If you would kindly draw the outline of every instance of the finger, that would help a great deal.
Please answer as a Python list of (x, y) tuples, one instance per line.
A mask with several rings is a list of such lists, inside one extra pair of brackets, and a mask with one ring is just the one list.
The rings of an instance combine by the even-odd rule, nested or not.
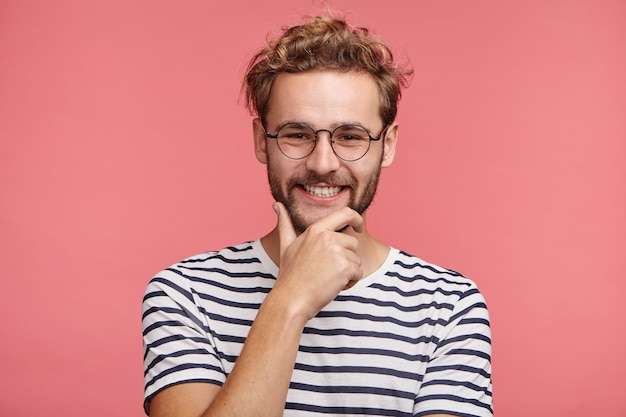
[(343, 215), (345, 219), (345, 225), (342, 227), (352, 227), (356, 232), (360, 233), (364, 231), (364, 221), (362, 216), (354, 210), (346, 207), (344, 210), (340, 211)]
[(359, 240), (354, 236), (347, 234), (340, 234), (335, 237), (337, 243), (349, 251), (356, 253), (358, 250), (359, 244)]
[(286, 248), (290, 246), (292, 242), (296, 239), (297, 235), (294, 228), (290, 218), (289, 214), (283, 204), (279, 202), (274, 202), (273, 207), (278, 216), (277, 225), (278, 226), (279, 238), (280, 251), (281, 259)]
[(350, 275), (348, 283), (352, 282), (356, 282), (363, 278), (362, 262), (361, 258), (355, 253), (349, 251), (346, 254), (346, 258), (351, 262), (353, 266), (352, 266)]
[(353, 209), (346, 207), (335, 212), (320, 221), (319, 225), (325, 229), (343, 232), (350, 226), (358, 233), (363, 232), (364, 228), (364, 221), (361, 215), (360, 215)]

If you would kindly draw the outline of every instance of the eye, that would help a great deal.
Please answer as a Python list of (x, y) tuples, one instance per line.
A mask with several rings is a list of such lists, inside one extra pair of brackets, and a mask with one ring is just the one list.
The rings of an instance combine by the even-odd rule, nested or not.
[(350, 134), (345, 134), (340, 136), (339, 135), (338, 139), (346, 141), (360, 140), (362, 137)]
[(333, 136), (336, 141), (348, 142), (359, 141), (369, 141), (369, 136), (366, 130), (359, 126), (342, 126), (336, 130)]
[(285, 133), (284, 137), (292, 139), (308, 139), (309, 137), (306, 132), (287, 132), (289, 133)]
[(313, 130), (309, 127), (305, 125), (297, 124), (289, 124), (282, 127), (278, 133), (279, 137), (284, 140), (295, 141), (315, 141), (315, 134)]

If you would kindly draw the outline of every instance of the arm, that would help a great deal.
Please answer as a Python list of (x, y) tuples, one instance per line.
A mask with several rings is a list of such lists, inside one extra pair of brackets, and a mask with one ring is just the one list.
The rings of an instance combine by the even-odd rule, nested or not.
[(304, 325), (295, 315), (289, 312), (280, 300), (273, 301), (270, 294), (262, 306), (248, 336), (241, 354), (232, 372), (222, 387), (205, 383), (187, 383), (172, 386), (161, 391), (152, 399), (150, 407), (150, 417), (163, 417), (178, 416), (182, 417), (242, 415), (254, 416), (262, 410), (268, 415), (282, 415), (287, 391), (298, 347), (301, 330)]
[(284, 411), (285, 402), (302, 331), (306, 322), (335, 297), (350, 280), (361, 278), (360, 258), (356, 255), (357, 239), (347, 234), (334, 232), (348, 224), (358, 231), (362, 229), (362, 218), (355, 212), (349, 209), (340, 210), (310, 226), (305, 233), (297, 237), (286, 211), (281, 204), (276, 204), (278, 215), (278, 228), (280, 239), (280, 271), (275, 285), (261, 306), (235, 366), (222, 387), (204, 383), (185, 383), (166, 388), (154, 396), (150, 405), (151, 417), (245, 416), (281, 416)]

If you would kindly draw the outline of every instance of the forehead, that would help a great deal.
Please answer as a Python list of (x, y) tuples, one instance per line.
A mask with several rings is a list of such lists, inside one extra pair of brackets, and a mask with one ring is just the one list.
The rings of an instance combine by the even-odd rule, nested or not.
[(382, 123), (380, 116), (381, 98), (377, 84), (370, 74), (356, 72), (319, 71), (311, 71), (300, 73), (282, 73), (274, 81), (270, 95), (269, 106), (266, 118), (268, 123), (278, 124), (295, 121), (304, 122), (317, 127), (322, 126), (326, 128), (346, 123), (360, 123), (367, 127), (375, 127)]

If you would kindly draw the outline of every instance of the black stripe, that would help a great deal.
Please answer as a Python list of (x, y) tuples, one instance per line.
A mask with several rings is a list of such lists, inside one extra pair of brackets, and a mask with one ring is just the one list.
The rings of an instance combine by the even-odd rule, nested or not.
[(448, 352), (448, 355), (452, 355), (456, 354), (461, 355), (466, 355), (478, 357), (491, 361), (491, 357), (488, 353), (471, 349), (453, 349)]
[(290, 385), (290, 389), (295, 389), (307, 392), (328, 393), (336, 393), (340, 394), (345, 393), (369, 394), (397, 398), (412, 399), (416, 396), (414, 392), (401, 391), (385, 388), (365, 386), (342, 386), (326, 385), (322, 386), (299, 383), (292, 383)]
[(179, 321), (170, 320), (168, 321), (158, 321), (153, 323), (144, 329), (142, 333), (144, 337), (145, 336), (153, 330), (164, 326), (173, 327), (185, 327), (186, 325)]
[(211, 301), (221, 305), (239, 308), (244, 309), (250, 309), (259, 310), (261, 303), (245, 303), (232, 301), (228, 300), (202, 293), (198, 293), (198, 295), (201, 299)]
[(451, 285), (459, 285), (467, 287), (471, 286), (471, 283), (469, 281), (461, 282), (457, 281), (453, 281), (442, 276), (432, 278), (423, 276), (419, 274), (413, 275), (403, 275), (398, 272), (393, 271), (389, 271), (384, 274), (387, 276), (393, 277), (405, 282), (413, 282), (417, 280), (421, 280), (425, 281), (429, 283), (436, 283), (441, 281)]
[[(406, 269), (411, 269), (417, 267), (427, 269), (432, 271), (438, 273), (459, 277), (463, 277), (463, 275), (456, 271), (450, 269), (442, 268), (437, 268), (430, 264), (421, 263), (416, 261), (412, 264), (405, 264), (400, 260), (396, 260), (393, 265), (398, 265)], [(414, 259), (417, 258), (403, 251), (399, 251), (399, 253), (405, 256)]]
[(155, 376), (152, 380), (145, 384), (145, 389), (146, 389), (153, 384), (165, 376), (179, 371), (190, 369), (206, 369), (211, 371), (215, 371), (223, 373), (223, 372), (220, 368), (212, 366), (205, 364), (200, 364), (186, 363), (168, 369)]
[(492, 379), (491, 378), (491, 374), (487, 371), (481, 368), (472, 367), (467, 365), (457, 364), (456, 365), (436, 366), (432, 366), (428, 368), (427, 373), (445, 372), (450, 370), (457, 371), (467, 372), (473, 374), (479, 374), (488, 380)]
[(205, 331), (207, 330), (205, 324), (195, 315), (188, 310), (181, 306), (180, 308), (166, 307), (151, 307), (145, 311), (142, 315), (142, 321), (147, 319), (146, 318), (150, 315), (157, 312), (162, 312), (170, 314), (174, 314), (182, 316), (189, 319), (197, 326)]
[(336, 348), (313, 346), (306, 346), (302, 345), (298, 348), (300, 352), (311, 353), (337, 354), (364, 355), (374, 355), (388, 357), (394, 357), (416, 362), (429, 362), (429, 356), (417, 354), (413, 355), (407, 354), (406, 353), (393, 350), (370, 348), (352, 348), (346, 347)]
[(420, 304), (412, 306), (404, 306), (394, 301), (382, 301), (378, 299), (355, 296), (339, 295), (336, 299), (336, 301), (346, 302), (350, 301), (362, 304), (369, 304), (384, 307), (391, 307), (404, 312), (416, 312), (425, 309), (431, 308), (452, 310), (455, 307), (451, 304), (445, 303), (437, 303), (435, 300), (428, 304)]
[(388, 339), (406, 342), (411, 344), (424, 343), (439, 343), (439, 338), (432, 336), (421, 336), (414, 338), (387, 332), (365, 331), (360, 331), (344, 329), (318, 329), (310, 327), (305, 327), (303, 334), (313, 334), (325, 336), (332, 336), (339, 335), (357, 337), (370, 337), (380, 339)]
[(477, 324), (484, 325), (490, 328), (490, 324), (488, 320), (484, 318), (475, 318), (471, 317), (469, 318), (465, 318), (459, 321), (459, 325)]
[(421, 397), (421, 401), (437, 400), (441, 400), (452, 401), (458, 403), (466, 403), (474, 405), (491, 411), (490, 405), (484, 403), (476, 399), (466, 398), (448, 394), (434, 394), (430, 395)]
[[(181, 266), (181, 268), (188, 270), (207, 272), (211, 273), (215, 273), (233, 278), (265, 278), (274, 280), (276, 278), (272, 275), (258, 271), (246, 272), (230, 272), (226, 270), (219, 268), (189, 268)], [(196, 276), (192, 275), (188, 275), (184, 273), (180, 270), (171, 268), (166, 270), (177, 273), (179, 275), (195, 282), (208, 283), (214, 283), (214, 280), (203, 278)]]
[(461, 341), (469, 340), (471, 339), (480, 340), (485, 342), (491, 344), (491, 339), (485, 335), (478, 333), (470, 333), (443, 340), (438, 347), (439, 348), (446, 345), (450, 343), (455, 343)]
[(296, 363), (294, 369), (302, 371), (317, 373), (321, 374), (328, 373), (332, 374), (337, 373), (371, 374), (372, 375), (386, 375), (413, 381), (420, 381), (422, 377), (421, 375), (413, 372), (405, 372), (400, 370), (369, 366), (329, 366), (309, 365), (301, 363)]
[[(419, 321), (412, 322), (402, 321), (389, 316), (376, 316), (369, 314), (360, 314), (347, 311), (322, 311), (315, 317), (320, 318), (336, 318), (340, 317), (353, 319), (356, 320), (362, 320), (381, 323), (391, 323), (408, 328), (418, 328), (425, 325), (435, 326), (436, 324), (445, 325), (448, 320), (440, 319), (434, 320), (429, 317), (427, 317)], [(451, 305), (448, 309), (452, 309)]]
[[(206, 355), (210, 353), (204, 349), (189, 349), (187, 350), (183, 350), (170, 353), (163, 355), (159, 355), (154, 358), (151, 363), (147, 365), (144, 373), (144, 377), (147, 373), (151, 369), (163, 360), (173, 357), (180, 357), (188, 355), (193, 355), (197, 354), (202, 355)], [(213, 356), (217, 358), (214, 354)]]
[[(160, 283), (174, 290), (179, 293), (190, 301), (192, 302), (194, 301), (191, 292), (168, 279), (163, 277), (155, 276), (151, 281), (151, 283)], [(180, 275), (182, 275), (178, 270), (168, 269), (166, 270), (169, 271), (174, 272)]]
[(450, 317), (450, 322), (454, 321), (458, 318), (468, 314), (470, 311), (477, 308), (486, 310), (487, 306), (482, 302), (478, 302), (462, 310)]
[(411, 413), (402, 413), (397, 410), (390, 410), (374, 408), (356, 407), (327, 407), (314, 405), (294, 403), (287, 402), (284, 409), (306, 411), (320, 414), (339, 415), (356, 415), (389, 416), (400, 417), (405, 416), (410, 417)]
[(485, 387), (480, 386), (467, 381), (462, 381), (443, 379), (436, 379), (438, 380), (433, 380), (422, 383), (422, 387), (435, 386), (462, 386), (476, 392), (481, 392), (490, 397), (492, 396), (492, 393)]
[(249, 258), (228, 258), (216, 252), (210, 256), (204, 258), (198, 259), (197, 258), (189, 259), (180, 262), (181, 266), (189, 269), (193, 269), (193, 267), (184, 265), (182, 264), (202, 263), (206, 262), (219, 261), (230, 264), (260, 264), (261, 262), (257, 257)]
[(441, 294), (447, 296), (453, 295), (457, 296), (461, 296), (464, 292), (459, 290), (448, 291), (440, 287), (435, 288), (431, 289), (423, 288), (411, 291), (404, 291), (397, 287), (393, 286), (384, 285), (380, 283), (374, 283), (370, 285), (370, 287), (376, 289), (387, 292), (392, 292), (400, 295), (404, 297), (413, 297), (423, 295), (428, 295)]

